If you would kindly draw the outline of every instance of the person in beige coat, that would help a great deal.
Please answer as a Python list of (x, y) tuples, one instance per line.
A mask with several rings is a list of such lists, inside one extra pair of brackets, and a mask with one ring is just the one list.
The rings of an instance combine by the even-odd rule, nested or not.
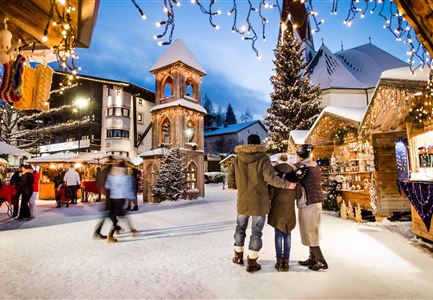
[[(301, 197), (302, 193), (300, 186), (298, 186), (293, 190), (282, 189), (271, 186), (269, 188), (269, 192), (271, 203), (271, 208), (268, 217), (268, 224), (275, 228), (275, 241), (276, 261), (275, 268), (279, 271), (289, 271), (289, 261), (291, 245), (291, 231), (295, 228), (296, 222), (295, 201)], [(292, 182), (297, 182), (294, 166), (289, 164), (287, 154), (282, 154), (274, 167), (279, 177), (284, 178)]]
[(298, 167), (297, 174), (303, 190), (303, 196), (298, 202), (298, 214), (301, 240), (304, 245), (309, 247), (310, 255), (307, 260), (297, 262), (303, 266), (308, 266), (309, 269), (316, 271), (328, 269), (328, 265), (322, 253), (319, 243), (319, 230), (321, 218), (322, 206), (324, 199), (321, 187), (321, 172), (319, 167), (316, 162), (310, 158), (313, 146), (309, 144), (306, 144), (298, 147), (297, 152), (300, 161), (296, 166)]
[(249, 217), (252, 217), (252, 233), (249, 244), (249, 253), (247, 261), (246, 271), (251, 272), (260, 270), (261, 266), (257, 262), (259, 252), (262, 246), (262, 233), (266, 217), (270, 209), (270, 203), (268, 191), (268, 184), (281, 188), (294, 189), (297, 185), (278, 177), (273, 168), (269, 157), (265, 152), (265, 147), (260, 145), (260, 139), (258, 135), (253, 134), (248, 137), (248, 145), (241, 145), (234, 148), (237, 155), (233, 160), (228, 172), (228, 188), (233, 189), (237, 189), (237, 224), (234, 236), (235, 255), (232, 261), (236, 264), (243, 265), (244, 263), (243, 259), (244, 245)]

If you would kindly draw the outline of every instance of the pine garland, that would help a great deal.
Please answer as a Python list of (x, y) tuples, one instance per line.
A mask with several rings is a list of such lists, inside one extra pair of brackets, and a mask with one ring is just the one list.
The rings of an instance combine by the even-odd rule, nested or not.
[(290, 131), (295, 129), (306, 130), (310, 128), (320, 113), (319, 87), (310, 84), (309, 73), (305, 72), (307, 65), (303, 58), (304, 50), (302, 49), (290, 30), (286, 30), (284, 34), (284, 39), (274, 51), (275, 55), (274, 65), (275, 75), (271, 77), (271, 82), (274, 88), (271, 98), (272, 100), (271, 105), (267, 112), (264, 122), (269, 131), (269, 136), (265, 141), (269, 152), (275, 153), (280, 152), (287, 152), (289, 144), (289, 137)]

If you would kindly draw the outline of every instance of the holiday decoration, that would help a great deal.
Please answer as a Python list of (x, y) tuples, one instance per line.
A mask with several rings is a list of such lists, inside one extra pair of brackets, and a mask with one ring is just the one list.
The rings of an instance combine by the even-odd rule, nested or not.
[(401, 180), (398, 181), (399, 187), (407, 196), (411, 202), (411, 203), (423, 221), (428, 231), (430, 231), (430, 227), (433, 213), (433, 182), (419, 182), (413, 181)]
[(361, 208), (359, 203), (358, 203), (356, 208), (355, 209), (355, 220), (356, 222), (361, 223), (362, 221), (362, 213)]
[(340, 217), (343, 219), (347, 219), (347, 207), (344, 200), (343, 200), (340, 206)]
[(319, 87), (310, 85), (309, 74), (302, 71), (306, 69), (306, 64), (302, 59), (303, 50), (300, 50), (300, 45), (294, 37), (291, 30), (284, 31), (284, 40), (280, 43), (275, 51), (274, 69), (276, 74), (270, 78), (274, 88), (271, 96), (272, 102), (270, 107), (267, 112), (264, 122), (268, 128), (269, 136), (265, 141), (269, 151), (275, 153), (286, 152), (288, 148), (290, 137), (290, 131), (296, 129), (309, 129), (316, 119), (320, 112)]
[(8, 18), (6, 16), (4, 19), (4, 27), (0, 32), (0, 64), (5, 64), (15, 59), (17, 49), (21, 45), (21, 41), (19, 38), (17, 43), (13, 45), (12, 44), (12, 33), (8, 30), (7, 25)]
[(160, 169), (156, 173), (156, 179), (152, 189), (153, 194), (161, 201), (168, 200), (174, 201), (180, 198), (186, 189), (186, 174), (187, 168), (184, 160), (179, 153), (179, 148), (173, 148), (169, 149), (165, 149), (160, 159)]

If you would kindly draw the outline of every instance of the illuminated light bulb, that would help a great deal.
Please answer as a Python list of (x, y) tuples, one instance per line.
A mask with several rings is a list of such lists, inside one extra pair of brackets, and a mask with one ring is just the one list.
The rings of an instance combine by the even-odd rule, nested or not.
[(163, 10), (165, 13), (168, 13), (168, 8), (166, 7), (164, 7)]
[(215, 29), (218, 30), (220, 29), (220, 26), (219, 25), (215, 25)]
[(66, 24), (62, 27), (65, 27), (63, 28), (67, 30), (71, 27), (70, 26), (69, 24)]
[(57, 22), (53, 21), (55, 22), (52, 22), (52, 26), (57, 26)]
[(76, 72), (78, 71), (74, 70), (73, 69), (72, 74), (76, 75), (78, 73)]
[(66, 11), (67, 14), (70, 14), (71, 13), (71, 9), (68, 8)]
[(162, 40), (161, 42), (160, 40), (158, 43), (158, 46), (162, 46), (163, 44)]
[(231, 12), (230, 11), (226, 14), (229, 16), (231, 16)]
[(47, 42), (48, 40), (48, 38), (45, 34), (42, 38), (43, 43), (44, 42)]
[(146, 20), (147, 18), (148, 17), (144, 14), (141, 15), (141, 16), (143, 20)]
[(240, 30), (241, 32), (245, 32), (246, 30), (246, 26), (244, 25), (242, 25)]
[(218, 15), (221, 15), (222, 13), (221, 9), (220, 11), (219, 9), (217, 12)]
[(67, 33), (64, 29), (62, 32), (62, 35), (66, 35)]
[(154, 40), (157, 40), (158, 39), (156, 35), (154, 35), (153, 39), (154, 37)]
[(77, 68), (79, 71), (83, 69), (80, 67)]
[(181, 5), (182, 4), (178, 1), (176, 4), (177, 7), (180, 7)]
[(262, 56), (258, 55), (257, 58), (258, 61), (261, 61), (262, 60)]
[(66, 0), (59, 0), (59, 2), (61, 5), (65, 5), (66, 4)]
[(196, 0), (191, 0), (192, 5), (193, 4), (196, 4)]
[(155, 23), (156, 27), (161, 27), (161, 23), (159, 22), (157, 22)]
[(361, 18), (365, 18), (365, 13), (363, 13), (362, 15), (361, 13)]

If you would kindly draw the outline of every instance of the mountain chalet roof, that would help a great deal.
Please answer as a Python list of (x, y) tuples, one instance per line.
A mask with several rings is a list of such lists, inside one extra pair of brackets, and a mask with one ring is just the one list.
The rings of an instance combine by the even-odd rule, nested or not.
[(335, 88), (354, 89), (361, 89), (374, 88), (383, 72), (390, 69), (403, 67), (407, 67), (406, 63), (370, 43), (357, 47), (332, 53), (327, 46), (323, 44), (314, 57), (308, 68), (311, 73), (311, 82), (318, 85), (323, 89)]
[(190, 67), (206, 75), (206, 72), (191, 52), (182, 41), (183, 40), (177, 39), (161, 56), (150, 69), (151, 72), (168, 66), (173, 64), (177, 62), (181, 62)]
[(204, 132), (204, 136), (207, 137), (221, 135), (237, 133), (257, 123), (261, 126), (266, 130), (266, 129), (260, 120), (256, 120), (252, 121), (243, 123), (235, 124), (224, 126), (225, 125), (220, 126), (213, 130)]
[(382, 74), (380, 78), (383, 79), (399, 80), (412, 81), (423, 81), (428, 82), (429, 76), (429, 68), (419, 69), (412, 73), (410, 67), (403, 67), (401, 68), (391, 69), (384, 72)]

